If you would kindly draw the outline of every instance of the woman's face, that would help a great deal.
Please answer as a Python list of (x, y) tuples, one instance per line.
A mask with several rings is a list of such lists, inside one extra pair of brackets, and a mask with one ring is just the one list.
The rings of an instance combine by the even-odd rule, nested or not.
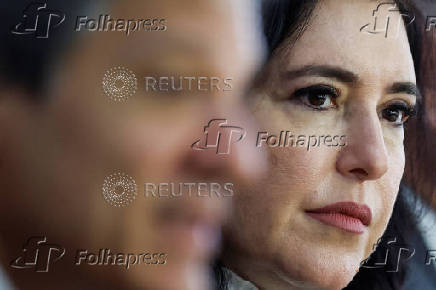
[[(291, 131), (286, 135), (305, 136), (306, 145), (269, 147), (271, 167), (268, 177), (263, 180), (261, 187), (239, 188), (235, 201), (234, 213), (226, 234), (230, 246), (224, 257), (225, 264), (263, 289), (289, 289), (289, 285), (330, 289), (339, 289), (346, 286), (359, 269), (360, 262), (369, 256), (375, 244), (386, 228), (397, 194), (404, 167), (403, 123), (416, 101), (415, 72), (405, 28), (401, 26), (398, 36), (359, 32), (362, 26), (373, 21), (372, 13), (378, 3), (371, 1), (344, 1), (326, 0), (319, 2), (312, 15), (311, 22), (301, 37), (292, 46), (286, 41), (278, 50), (265, 70), (266, 78), (250, 97), (252, 101), (252, 109), (262, 125), (260, 130), (279, 137), (281, 131)], [(318, 145), (307, 149), (308, 136), (316, 136)], [(261, 147), (267, 146), (262, 139), (267, 135), (260, 135)], [(396, 11), (393, 19), (401, 16)], [(335, 204), (339, 202), (353, 202), (348, 204)]]

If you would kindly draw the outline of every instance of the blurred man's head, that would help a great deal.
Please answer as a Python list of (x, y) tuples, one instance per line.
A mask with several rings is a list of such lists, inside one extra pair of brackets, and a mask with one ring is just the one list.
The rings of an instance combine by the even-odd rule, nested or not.
[[(20, 289), (83, 289), (100, 286), (127, 289), (138, 287), (149, 289), (206, 289), (206, 265), (215, 248), (220, 223), (230, 198), (224, 196), (224, 183), (237, 183), (249, 180), (257, 175), (263, 160), (254, 150), (241, 143), (226, 155), (219, 155), (213, 150), (195, 151), (189, 146), (204, 135), (203, 128), (212, 118), (227, 119), (229, 124), (247, 128), (251, 125), (240, 106), (242, 94), (260, 57), (258, 42), (246, 43), (253, 24), (240, 18), (232, 1), (198, 0), (174, 1), (118, 1), (111, 9), (90, 11), (89, 18), (97, 18), (101, 14), (109, 14), (114, 19), (138, 19), (151, 18), (166, 19), (157, 25), (166, 28), (154, 31), (138, 30), (128, 35), (119, 31), (69, 31), (76, 38), (72, 49), (64, 50), (48, 69), (49, 73), (40, 92), (32, 91), (29, 86), (3, 81), (0, 102), (0, 171), (3, 196), (0, 206), (2, 248), (0, 252), (2, 264)], [(47, 236), (47, 243), (57, 244), (66, 249), (65, 255), (45, 274), (9, 268), (8, 263), (18, 256), (25, 241), (32, 236)], [(109, 249), (113, 253), (135, 254), (150, 253), (157, 265), (116, 266), (91, 265), (81, 249), (98, 255), (100, 249)], [(144, 196), (144, 183), (160, 184), (169, 183), (163, 196)], [(219, 189), (206, 186), (199, 197), (197, 193), (199, 182), (220, 184)], [(172, 184), (178, 197), (168, 198)], [(19, 42), (19, 35), (13, 35), (9, 43)], [(134, 196), (136, 191), (136, 201), (126, 205)], [(102, 197), (102, 183), (104, 192), (109, 203)], [(1, 79), (7, 79), (6, 68)], [(184, 183), (196, 183), (192, 188)], [(43, 99), (34, 101), (38, 94)], [(132, 72), (136, 78), (136, 90)]]

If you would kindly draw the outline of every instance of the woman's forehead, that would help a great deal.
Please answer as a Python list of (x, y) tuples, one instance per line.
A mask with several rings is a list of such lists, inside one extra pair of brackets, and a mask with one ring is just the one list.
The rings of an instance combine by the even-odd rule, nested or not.
[[(399, 78), (403, 81), (415, 81), (414, 67), (407, 35), (400, 12), (394, 10), (376, 19), (372, 16), (375, 9), (380, 8), (378, 2), (365, 0), (349, 1), (321, 0), (313, 13), (310, 21), (303, 34), (296, 40), (291, 49), (283, 49), (285, 57), (281, 59), (286, 61), (286, 69), (289, 70), (308, 65), (319, 65), (338, 66), (362, 76), (393, 78)], [(385, 16), (390, 18), (388, 23), (397, 22), (396, 26), (391, 24), (391, 35), (384, 34), (380, 25), (385, 20)], [(374, 28), (374, 20), (378, 25), (376, 34), (366, 30)], [(393, 7), (391, 3), (387, 10)]]

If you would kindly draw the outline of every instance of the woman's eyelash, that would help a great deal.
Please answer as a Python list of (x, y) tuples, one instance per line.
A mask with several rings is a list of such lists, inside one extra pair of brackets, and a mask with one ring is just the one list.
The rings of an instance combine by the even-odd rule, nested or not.
[(335, 98), (339, 97), (339, 93), (338, 90), (330, 86), (326, 85), (314, 85), (312, 86), (296, 90), (292, 96), (299, 97), (306, 95), (330, 95), (334, 97)]
[(389, 105), (388, 108), (396, 110), (402, 110), (408, 117), (412, 117), (416, 116), (417, 112), (417, 107), (416, 105), (412, 106), (402, 102), (396, 102)]
[[(290, 101), (298, 103), (317, 111), (324, 111), (337, 108), (337, 104), (336, 100), (340, 95), (340, 91), (332, 86), (322, 84), (318, 84), (296, 90), (289, 98)], [(390, 122), (395, 126), (401, 127), (407, 120), (416, 115), (417, 107), (416, 105), (410, 105), (404, 101), (395, 101), (385, 106), (386, 107), (380, 112), (382, 117)], [(397, 119), (401, 118), (401, 120)]]
[[(416, 115), (416, 105), (413, 106), (406, 103), (397, 101), (388, 105), (382, 112), (382, 116), (396, 127), (403, 127), (406, 122)], [(393, 112), (402, 112), (401, 115), (402, 119), (399, 121), (394, 119), (390, 120), (391, 117), (396, 118), (394, 117), (398, 117), (398, 114)]]
[(298, 102), (298, 103), (317, 111), (324, 111), (335, 108), (337, 107), (336, 100), (340, 94), (338, 90), (330, 86), (326, 85), (319, 84), (296, 90), (289, 99), (294, 102)]

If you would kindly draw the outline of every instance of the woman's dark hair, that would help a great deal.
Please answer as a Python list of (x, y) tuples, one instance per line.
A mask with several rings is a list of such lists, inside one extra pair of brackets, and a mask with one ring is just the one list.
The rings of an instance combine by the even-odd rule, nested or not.
[[(418, 233), (416, 226), (417, 214), (410, 208), (415, 208), (415, 200), (410, 201), (410, 190), (402, 183), (393, 211), (391, 218), (377, 248), (361, 267), (358, 273), (345, 289), (349, 290), (360, 289), (392, 290), (401, 289), (407, 275), (407, 264), (398, 264), (398, 271), (390, 269), (370, 267), (376, 262), (384, 261), (386, 256), (386, 243), (395, 240), (395, 244), (405, 246), (412, 244), (410, 238)], [(316, 6), (318, 0), (264, 0), (262, 7), (262, 13), (265, 37), (270, 59), (276, 51), (284, 45), (291, 46), (302, 35), (309, 24), (312, 13)], [(403, 0), (396, 0), (398, 6), (403, 13), (417, 19), (406, 26), (410, 47), (414, 61), (419, 87), (423, 86), (426, 82), (422, 80), (425, 76), (420, 71), (422, 51), (425, 45), (420, 41), (423, 36), (421, 30), (416, 30), (416, 23), (421, 24), (424, 17), (411, 2)], [(413, 151), (407, 155), (407, 164), (415, 169), (422, 165), (422, 160), (426, 156), (419, 156), (414, 151), (418, 151), (417, 140), (409, 138), (406, 142), (406, 149)], [(216, 288), (220, 290), (227, 290), (228, 278), (223, 270), (224, 265), (218, 260), (214, 266), (214, 272), (216, 279)], [(426, 135), (425, 115), (421, 112), (418, 117), (410, 126), (406, 126), (406, 132), (413, 131), (413, 137)], [(422, 188), (417, 177), (422, 179), (422, 175), (417, 174), (405, 178), (411, 188), (416, 190)], [(397, 265), (396, 255), (388, 255), (387, 265)], [(424, 95), (422, 100), (418, 100), (418, 108), (421, 102), (425, 103)], [(429, 187), (434, 189), (434, 184)]]

